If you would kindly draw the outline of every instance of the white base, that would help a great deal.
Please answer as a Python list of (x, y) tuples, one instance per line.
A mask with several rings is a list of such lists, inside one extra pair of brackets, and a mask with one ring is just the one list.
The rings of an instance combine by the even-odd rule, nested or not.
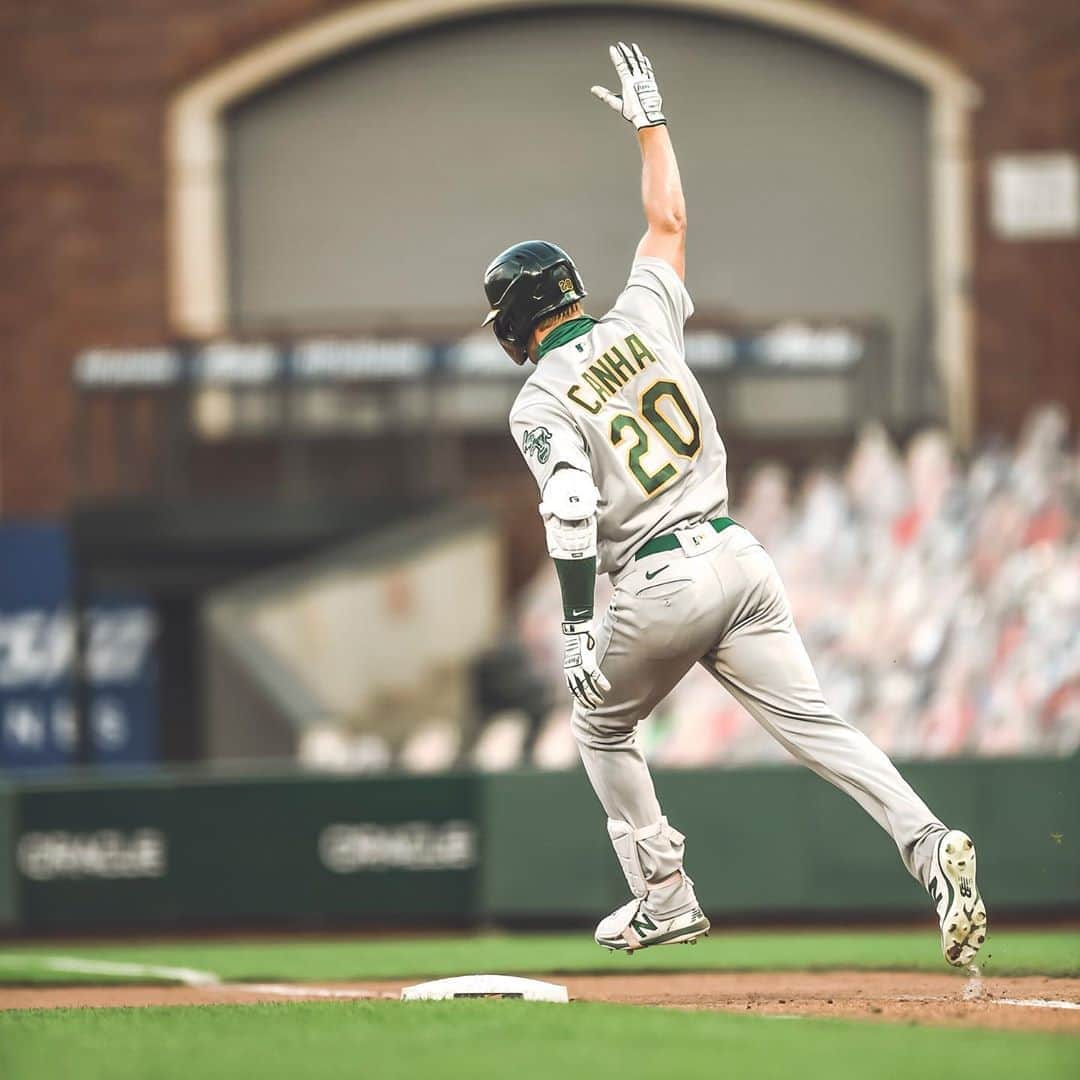
[(403, 988), (401, 994), (401, 1001), (436, 1000), (448, 1000), (460, 998), (511, 998), (533, 1001), (556, 1003), (567, 1003), (569, 999), (566, 986), (512, 976), (490, 975), (470, 975), (438, 980)]

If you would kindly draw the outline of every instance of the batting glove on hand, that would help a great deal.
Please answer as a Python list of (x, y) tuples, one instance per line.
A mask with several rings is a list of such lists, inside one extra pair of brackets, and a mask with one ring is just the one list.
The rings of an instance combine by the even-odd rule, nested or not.
[(604, 693), (612, 687), (600, 670), (596, 655), (596, 646), (591, 622), (563, 622), (562, 627), (564, 646), (564, 672), (568, 688), (577, 701), (586, 708), (596, 708), (603, 702)]
[(662, 110), (662, 98), (653, 73), (651, 62), (644, 55), (637, 44), (630, 46), (621, 42), (609, 47), (609, 53), (620, 80), (621, 97), (601, 86), (592, 86), (591, 93), (618, 112), (638, 129), (661, 125), (667, 122)]

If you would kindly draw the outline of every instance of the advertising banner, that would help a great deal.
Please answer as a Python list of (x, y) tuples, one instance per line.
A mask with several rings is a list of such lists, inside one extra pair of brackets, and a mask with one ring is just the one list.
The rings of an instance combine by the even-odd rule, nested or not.
[[(156, 778), (142, 781), (20, 785), (9, 808), (12, 869), (8, 908), (17, 910), (20, 927), (33, 930), (334, 922), (472, 924), (487, 920), (595, 920), (626, 898), (626, 888), (592, 792), (582, 772), (419, 777)], [(855, 803), (805, 770), (783, 765), (727, 770), (658, 771), (655, 778), (673, 822), (688, 835), (687, 862), (706, 910), (717, 916), (762, 917), (910, 914), (933, 920), (926, 894), (907, 874), (890, 839)], [(1080, 865), (1067, 826), (1080, 818), (1080, 757), (925, 763), (906, 769), (915, 785), (946, 818), (969, 828), (980, 846), (980, 880), (998, 913), (1076, 913), (1080, 893)], [(2, 920), (4, 871), (0, 868), (0, 916)]]
[(21, 790), (15, 859), (23, 924), (29, 927), (96, 926), (159, 925), (291, 919), (464, 920), (472, 914), (481, 855), (476, 793), (478, 779), (449, 776), (429, 778), (305, 778), (169, 782), (166, 778), (109, 785), (39, 785)]
[[(64, 529), (48, 524), (0, 524), (0, 769), (21, 769), (62, 766), (73, 759), (77, 750), (77, 726), (73, 701), (77, 627), (71, 607), (72, 577), (70, 551)], [(154, 610), (139, 596), (96, 597), (85, 615), (86, 661), (89, 682), (88, 721), (92, 760), (102, 764), (149, 762), (157, 757), (157, 669), (154, 650), (157, 628)]]

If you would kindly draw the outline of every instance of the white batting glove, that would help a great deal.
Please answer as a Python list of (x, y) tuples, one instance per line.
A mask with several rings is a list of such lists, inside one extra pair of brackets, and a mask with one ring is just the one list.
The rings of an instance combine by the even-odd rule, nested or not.
[(667, 122), (662, 110), (662, 98), (654, 76), (651, 63), (636, 44), (629, 46), (622, 42), (609, 47), (609, 53), (620, 80), (621, 97), (601, 86), (592, 86), (591, 93), (618, 112), (638, 130), (648, 127), (661, 125)]
[(564, 647), (564, 672), (568, 689), (577, 701), (586, 708), (596, 708), (602, 703), (605, 692), (611, 689), (610, 684), (600, 670), (596, 655), (596, 645), (590, 621), (580, 622), (563, 622), (562, 627)]

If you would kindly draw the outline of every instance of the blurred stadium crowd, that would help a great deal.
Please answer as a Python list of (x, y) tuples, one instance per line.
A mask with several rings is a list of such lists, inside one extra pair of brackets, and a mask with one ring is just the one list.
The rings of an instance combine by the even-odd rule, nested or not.
[[(785, 469), (765, 464), (752, 474), (732, 515), (757, 535), (775, 559), (790, 594), (795, 616), (833, 709), (865, 730), (891, 755), (901, 759), (972, 755), (1069, 754), (1080, 746), (1080, 535), (1076, 526), (1080, 487), (1080, 456), (1068, 448), (1065, 410), (1051, 406), (1032, 415), (1016, 448), (991, 447), (960, 465), (942, 431), (928, 430), (912, 438), (903, 455), (879, 426), (865, 428), (843, 470), (812, 469), (795, 492)], [(641, 736), (648, 756), (658, 764), (680, 767), (789, 759), (704, 669), (694, 669), (644, 724)], [(546, 565), (540, 568), (520, 607), (518, 630), (535, 665), (554, 689), (562, 684), (556, 636), (560, 604), (553, 575)], [(530, 755), (540, 767), (566, 766), (575, 760), (565, 708), (559, 707), (545, 721)], [(503, 734), (488, 732), (489, 751), (503, 762), (511, 745), (528, 746), (503, 715)]]
[[(759, 537), (776, 562), (789, 591), (794, 613), (832, 709), (864, 730), (896, 760), (1002, 755), (1068, 755), (1080, 748), (1080, 453), (1069, 445), (1069, 417), (1061, 406), (1047, 406), (1030, 415), (1016, 446), (989, 446), (961, 463), (942, 430), (924, 429), (901, 450), (877, 424), (864, 428), (843, 468), (809, 468), (796, 487), (784, 467), (764, 462), (750, 473), (732, 515)], [(301, 745), (300, 759), (311, 767), (376, 772), (395, 765), (411, 772), (431, 772), (462, 765), (490, 772), (525, 766), (564, 770), (578, 763), (562, 676), (558, 628), (562, 610), (555, 575), (545, 558), (518, 600), (502, 645), (477, 669), (477, 724), (469, 731), (437, 717), (419, 727), (396, 752), (378, 735), (316, 732)], [(791, 761), (704, 669), (695, 667), (640, 727), (640, 740), (650, 761), (668, 768)], [(606, 606), (611, 587), (601, 578), (596, 607)]]

